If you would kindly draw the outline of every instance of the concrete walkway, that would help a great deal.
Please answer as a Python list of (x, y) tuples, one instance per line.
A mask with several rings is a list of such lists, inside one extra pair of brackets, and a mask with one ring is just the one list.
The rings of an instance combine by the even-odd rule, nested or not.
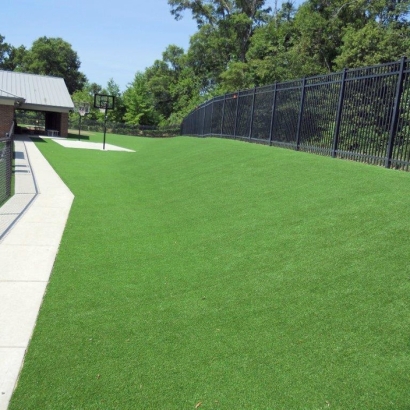
[(88, 149), (96, 150), (115, 151), (135, 152), (136, 151), (106, 143), (104, 148), (103, 142), (78, 141), (72, 139), (58, 138), (52, 138), (55, 142), (67, 148)]
[(16, 383), (35, 324), (69, 213), (74, 196), (62, 181), (29, 138), (23, 136), (15, 138), (15, 194), (0, 210), (0, 410), (6, 410)]

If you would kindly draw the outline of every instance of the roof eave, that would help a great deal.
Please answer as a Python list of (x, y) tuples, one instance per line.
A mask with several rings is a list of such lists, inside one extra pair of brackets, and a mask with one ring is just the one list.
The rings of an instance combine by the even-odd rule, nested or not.
[(4, 96), (0, 95), (0, 103), (1, 103), (5, 105), (13, 105), (20, 106), (20, 105), (24, 104), (25, 100), (24, 98), (15, 96)]
[(21, 109), (32, 110), (49, 112), (53, 112), (68, 113), (73, 110), (74, 110), (74, 106), (65, 107), (57, 106), (50, 106), (35, 104), (23, 103), (19, 108)]

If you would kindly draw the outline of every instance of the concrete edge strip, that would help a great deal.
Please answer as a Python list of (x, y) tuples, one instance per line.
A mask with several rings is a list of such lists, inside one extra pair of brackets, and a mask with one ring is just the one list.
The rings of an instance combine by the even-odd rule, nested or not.
[[(33, 198), (29, 201), (23, 209), (10, 224), (0, 235), (0, 241), (11, 231), (14, 226), (20, 219), (31, 205), (39, 194), (38, 187), (34, 173), (31, 164), (29, 156), (27, 150), (26, 145), (26, 141), (21, 141), (23, 144), (25, 153), (32, 178), (35, 191)], [(14, 195), (18, 195), (20, 193), (14, 193)]]

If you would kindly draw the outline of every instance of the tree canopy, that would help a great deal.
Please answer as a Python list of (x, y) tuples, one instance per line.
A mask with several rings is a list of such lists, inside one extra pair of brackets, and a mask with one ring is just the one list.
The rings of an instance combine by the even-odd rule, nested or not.
[(85, 75), (79, 71), (81, 63), (77, 54), (72, 48), (70, 44), (60, 38), (54, 38), (42, 37), (33, 42), (32, 47), (25, 52), (20, 66), (15, 70), (19, 71), (37, 74), (63, 77), (70, 93), (82, 88), (86, 81)]
[(41, 37), (32, 43), (31, 48), (27, 49), (23, 46), (18, 47), (14, 47), (4, 42), (4, 37), (0, 36), (0, 68), (2, 69), (44, 75), (63, 77), (68, 89), (71, 94), (78, 90), (82, 89), (86, 82), (86, 77), (80, 70), (81, 62), (76, 52), (72, 49), (71, 45), (61, 38), (55, 38)]
[[(96, 89), (116, 96), (117, 108), (108, 114), (111, 120), (127, 122), (133, 124), (166, 124), (178, 122), (190, 111), (203, 101), (215, 95), (246, 88), (349, 68), (393, 61), (410, 54), (410, 27), (408, 18), (410, 11), (410, 0), (307, 0), (296, 9), (292, 0), (280, 2), (280, 9), (267, 7), (266, 0), (168, 0), (171, 14), (178, 20), (184, 17), (194, 19), (198, 27), (197, 32), (192, 36), (187, 50), (172, 44), (165, 49), (161, 57), (142, 72), (137, 72), (125, 91), (121, 91), (112, 78), (105, 87), (85, 81), (86, 77), (80, 71), (80, 60), (70, 45), (60, 38), (40, 37), (28, 50), (23, 46), (16, 48), (6, 43), (4, 37), (0, 35), (0, 68), (64, 77), (73, 98), (91, 99)], [(97, 112), (92, 114), (96, 119), (100, 116)]]

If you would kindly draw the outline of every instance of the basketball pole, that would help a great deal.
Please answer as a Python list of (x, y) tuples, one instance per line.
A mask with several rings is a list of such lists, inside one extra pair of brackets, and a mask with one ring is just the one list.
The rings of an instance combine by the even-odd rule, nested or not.
[(107, 113), (109, 109), (114, 109), (115, 103), (115, 96), (108, 95), (104, 94), (95, 94), (94, 97), (94, 107), (99, 109), (101, 113), (104, 113), (104, 125), (103, 146), (103, 150), (105, 150), (106, 141), (106, 137), (107, 125), (106, 127), (107, 119)]
[(106, 134), (106, 130), (107, 114), (107, 109), (108, 103), (105, 104), (104, 119), (104, 129), (103, 146), (103, 150), (105, 150)]
[(79, 128), (78, 135), (78, 139), (80, 142), (81, 128), (81, 118), (82, 120), (81, 116), (82, 117), (80, 113), (79, 114)]

